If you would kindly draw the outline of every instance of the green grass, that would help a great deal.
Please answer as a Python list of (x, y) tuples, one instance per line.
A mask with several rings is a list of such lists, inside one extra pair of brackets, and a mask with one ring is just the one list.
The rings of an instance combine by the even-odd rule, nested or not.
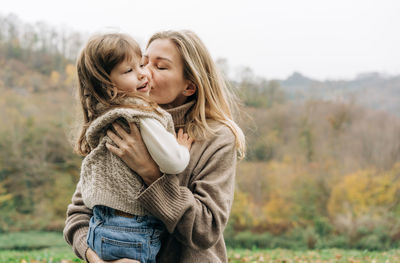
[(56, 232), (48, 232), (32, 231), (27, 232), (2, 233), (0, 233), (0, 250), (35, 250), (53, 247), (64, 247), (67, 245), (63, 238), (62, 233)]
[(400, 262), (400, 250), (380, 251), (367, 251), (351, 250), (335, 249), (313, 250), (309, 250), (299, 251), (283, 249), (263, 250), (228, 249), (229, 262), (234, 263), (247, 262), (293, 263), (297, 262), (334, 263), (343, 263), (347, 262), (358, 263), (376, 263), (381, 262), (385, 263)]
[(72, 250), (64, 240), (62, 234), (63, 233), (51, 232), (47, 232), (29, 231), (31, 232), (5, 233), (0, 234), (0, 263), (9, 263), (14, 262), (18, 263), (24, 262), (58, 263), (75, 262), (84, 262), (75, 256)]
[[(375, 252), (348, 250), (330, 249), (326, 250), (304, 251), (296, 251), (283, 249), (263, 250), (258, 250), (228, 249), (229, 263), (249, 262), (288, 263), (303, 263), (307, 262), (322, 263), (343, 263), (347, 262), (358, 263), (373, 263), (386, 262), (391, 263), (400, 262), (400, 250), (394, 250), (382, 252)], [(30, 251), (12, 251), (10, 250), (0, 251), (0, 263), (6, 263), (17, 262), (19, 263), (24, 262), (61, 263), (83, 262), (75, 256), (69, 247), (63, 248), (55, 248)]]
[[(343, 263), (347, 262), (358, 263), (377, 263), (381, 262), (385, 263), (400, 262), (400, 250), (378, 251), (369, 251), (349, 250), (335, 249), (294, 251), (296, 250), (279, 249), (265, 250), (228, 249), (229, 263), (249, 262), (288, 263), (309, 263)], [(76, 257), (69, 246), (64, 241), (61, 233), (45, 232), (26, 232), (24, 233), (18, 233), (0, 234), (0, 263), (62, 263), (83, 262)]]
[(66, 246), (67, 247), (58, 247), (46, 249), (28, 251), (4, 250), (0, 250), (0, 263), (12, 263), (16, 262), (20, 263), (25, 261), (28, 262), (55, 263), (78, 262), (84, 262), (76, 257), (72, 251), (70, 247)]

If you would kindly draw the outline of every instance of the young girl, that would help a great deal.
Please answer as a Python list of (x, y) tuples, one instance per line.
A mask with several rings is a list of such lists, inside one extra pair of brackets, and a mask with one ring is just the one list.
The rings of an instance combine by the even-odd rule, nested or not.
[(142, 262), (154, 262), (160, 247), (159, 237), (163, 229), (163, 224), (146, 210), (136, 198), (145, 188), (143, 180), (135, 173), (118, 157), (106, 149), (106, 143), (115, 145), (105, 133), (115, 120), (129, 132), (130, 123), (134, 122), (138, 126), (149, 153), (159, 167), (160, 171), (170, 174), (178, 174), (185, 169), (190, 159), (189, 150), (193, 141), (187, 135), (180, 131), (176, 140), (174, 133), (174, 126), (170, 114), (159, 107), (147, 97), (150, 91), (147, 73), (141, 68), (140, 63), (142, 55), (138, 44), (129, 36), (122, 34), (105, 34), (95, 36), (90, 39), (80, 55), (77, 64), (80, 100), (83, 111), (84, 121), (79, 139), (76, 145), (76, 151), (85, 157), (82, 163), (80, 180), (78, 184), (81, 190), (83, 202), (88, 208), (93, 209), (93, 215), (90, 220), (87, 242), (89, 247), (93, 250), (104, 260), (114, 260), (122, 258), (128, 258), (138, 260)]

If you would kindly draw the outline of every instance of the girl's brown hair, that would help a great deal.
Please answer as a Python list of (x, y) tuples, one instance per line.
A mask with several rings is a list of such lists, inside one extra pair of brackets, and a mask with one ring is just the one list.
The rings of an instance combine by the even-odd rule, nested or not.
[[(83, 124), (80, 131), (77, 142), (75, 145), (75, 151), (82, 156), (89, 154), (91, 150), (86, 140), (86, 131), (92, 121), (108, 110), (117, 107), (140, 108), (144, 110), (155, 110), (158, 105), (154, 102), (150, 101), (148, 97), (136, 93), (131, 93), (120, 91), (111, 81), (110, 74), (114, 67), (127, 60), (130, 61), (134, 59), (140, 60), (142, 55), (141, 50), (137, 42), (132, 38), (126, 34), (115, 33), (109, 34), (94, 35), (90, 38), (77, 60), (78, 94), (83, 113)], [(125, 97), (137, 97), (145, 101), (150, 107), (146, 107), (137, 105), (125, 105), (122, 99)]]

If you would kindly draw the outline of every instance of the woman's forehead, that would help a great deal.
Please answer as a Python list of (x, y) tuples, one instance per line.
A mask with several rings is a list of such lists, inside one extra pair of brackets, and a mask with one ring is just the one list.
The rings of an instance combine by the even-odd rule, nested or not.
[(149, 58), (152, 59), (162, 59), (171, 61), (173, 61), (180, 58), (177, 47), (175, 45), (171, 40), (167, 39), (157, 39), (153, 41), (152, 41), (148, 47), (145, 51), (144, 56)]

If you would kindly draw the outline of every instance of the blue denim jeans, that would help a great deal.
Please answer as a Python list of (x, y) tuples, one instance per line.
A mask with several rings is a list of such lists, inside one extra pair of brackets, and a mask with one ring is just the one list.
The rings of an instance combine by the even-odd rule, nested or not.
[(164, 229), (162, 222), (153, 216), (133, 216), (133, 218), (124, 217), (115, 215), (115, 210), (111, 208), (103, 206), (95, 206), (93, 209), (93, 215), (90, 221), (87, 239), (88, 246), (101, 258), (106, 261), (111, 260), (116, 260), (122, 258), (126, 258), (138, 260), (142, 263), (156, 263), (156, 257), (161, 245), (160, 240), (160, 236)]

